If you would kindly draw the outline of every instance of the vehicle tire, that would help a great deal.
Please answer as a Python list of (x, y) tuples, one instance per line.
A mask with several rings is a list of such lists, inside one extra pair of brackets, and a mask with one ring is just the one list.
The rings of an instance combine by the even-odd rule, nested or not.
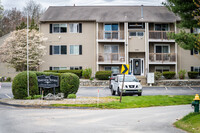
[(120, 96), (120, 92), (118, 87), (117, 91), (117, 95)]
[(115, 95), (116, 91), (113, 90), (112, 85), (111, 88), (111, 94), (114, 95)]
[(142, 93), (138, 93), (138, 96), (142, 96)]

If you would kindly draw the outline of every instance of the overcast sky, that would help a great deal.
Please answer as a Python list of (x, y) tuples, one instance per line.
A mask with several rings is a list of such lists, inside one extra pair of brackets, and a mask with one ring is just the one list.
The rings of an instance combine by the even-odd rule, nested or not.
[[(143, 5), (154, 5), (156, 6), (161, 5), (162, 2), (166, 0), (33, 0), (36, 1), (38, 3), (40, 3), (44, 8), (48, 8), (50, 6), (70, 6), (74, 5), (74, 4), (78, 6), (89, 5)], [(8, 9), (15, 8), (16, 6), (16, 8), (21, 10), (26, 4), (29, 0), (0, 0), (4, 8), (4, 9)]]

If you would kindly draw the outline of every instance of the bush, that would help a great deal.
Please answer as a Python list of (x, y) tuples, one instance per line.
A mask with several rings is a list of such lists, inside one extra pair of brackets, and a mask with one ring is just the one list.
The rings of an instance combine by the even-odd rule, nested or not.
[(112, 71), (97, 71), (95, 75), (95, 79), (96, 78), (100, 80), (108, 80), (109, 78), (110, 75), (111, 77)]
[(82, 77), (84, 77), (86, 79), (90, 79), (92, 73), (92, 69), (90, 68), (86, 69), (85, 68), (82, 72)]
[(157, 80), (161, 78), (162, 74), (163, 73), (158, 72), (154, 72), (155, 78), (155, 80)]
[(179, 76), (180, 79), (184, 79), (185, 78), (186, 70), (181, 70), (178, 72)]
[(199, 72), (194, 71), (190, 71), (189, 73), (188, 71), (188, 77), (191, 79), (196, 79), (198, 77), (199, 73)]
[(174, 78), (175, 74), (176, 76), (176, 73), (172, 71), (167, 71), (169, 72), (163, 72), (163, 76), (167, 79), (171, 79)]
[(93, 81), (94, 79), (94, 77), (90, 77), (90, 81)]
[[(16, 76), (13, 81), (12, 86), (12, 92), (14, 96), (15, 99), (23, 99), (27, 97), (27, 72), (25, 71), (23, 72), (22, 72), (17, 75)], [(39, 91), (38, 89), (37, 76), (35, 72), (29, 72), (29, 92), (30, 96), (37, 95), (38, 95)]]
[(6, 82), (11, 82), (11, 77), (7, 77)]
[(43, 72), (48, 72), (61, 73), (72, 73), (76, 74), (80, 79), (82, 75), (82, 70), (46, 70)]
[(79, 86), (79, 77), (76, 75), (72, 73), (63, 73), (65, 74), (61, 74), (60, 89), (63, 94), (64, 92), (64, 97), (66, 97), (70, 94), (76, 94), (78, 90)]
[(30, 96), (23, 99), (31, 100), (29, 99), (38, 99), (42, 97), (42, 95), (33, 95), (35, 96)]
[(76, 99), (76, 94), (70, 94), (66, 97), (69, 99)]

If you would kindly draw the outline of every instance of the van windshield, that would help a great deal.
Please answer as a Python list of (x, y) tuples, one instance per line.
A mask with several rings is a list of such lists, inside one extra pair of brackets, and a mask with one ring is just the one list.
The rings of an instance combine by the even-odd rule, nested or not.
[[(125, 76), (125, 78), (124, 82), (139, 82), (136, 78), (135, 76)], [(120, 76), (119, 79), (120, 82), (123, 82), (123, 76)]]

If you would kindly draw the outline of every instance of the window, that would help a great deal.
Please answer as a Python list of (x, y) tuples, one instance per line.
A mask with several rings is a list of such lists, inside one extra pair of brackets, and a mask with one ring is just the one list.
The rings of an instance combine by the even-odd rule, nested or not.
[(162, 73), (166, 71), (170, 71), (170, 66), (155, 66), (155, 71), (157, 72), (161, 72)]
[(104, 67), (105, 71), (112, 71), (112, 73), (119, 73), (119, 66), (106, 66)]
[(67, 24), (53, 24), (52, 23), (53, 33), (66, 33), (67, 31)]
[(154, 53), (170, 53), (170, 49), (169, 45), (155, 45)]
[(145, 27), (145, 23), (128, 23), (128, 29), (144, 29)]
[(74, 24), (69, 24), (70, 28), (70, 32), (73, 33), (78, 33), (78, 23), (72, 23)]
[(78, 66), (80, 67), (76, 66), (74, 67), (70, 67), (70, 70), (82, 70), (82, 66)]
[(129, 32), (129, 36), (144, 36), (144, 32)]
[(200, 67), (194, 67), (194, 71), (199, 72), (199, 75), (197, 76), (200, 76)]
[(193, 31), (194, 34), (199, 34), (200, 32), (200, 28), (194, 28)]
[(119, 28), (118, 30), (118, 24), (105, 24), (104, 26), (105, 36), (104, 34), (105, 39), (118, 39), (118, 32)]
[(50, 70), (67, 70), (67, 67), (50, 67)]
[(119, 55), (119, 46), (117, 45), (104, 45), (104, 59), (105, 61), (109, 61), (114, 60), (112, 61), (116, 61), (120, 58), (118, 57)]
[(191, 50), (191, 55), (195, 55), (193, 54), (197, 55), (200, 54), (198, 50), (194, 49)]
[(70, 29), (70, 33), (82, 33), (82, 24), (80, 23), (72, 23), (70, 24), (69, 25)]
[(155, 24), (155, 31), (168, 31), (169, 29), (168, 28), (168, 24)]
[(50, 55), (59, 55), (62, 54), (60, 55), (67, 54), (67, 46), (65, 45), (50, 45)]
[(73, 55), (81, 55), (82, 53), (82, 45), (70, 45), (70, 54)]

